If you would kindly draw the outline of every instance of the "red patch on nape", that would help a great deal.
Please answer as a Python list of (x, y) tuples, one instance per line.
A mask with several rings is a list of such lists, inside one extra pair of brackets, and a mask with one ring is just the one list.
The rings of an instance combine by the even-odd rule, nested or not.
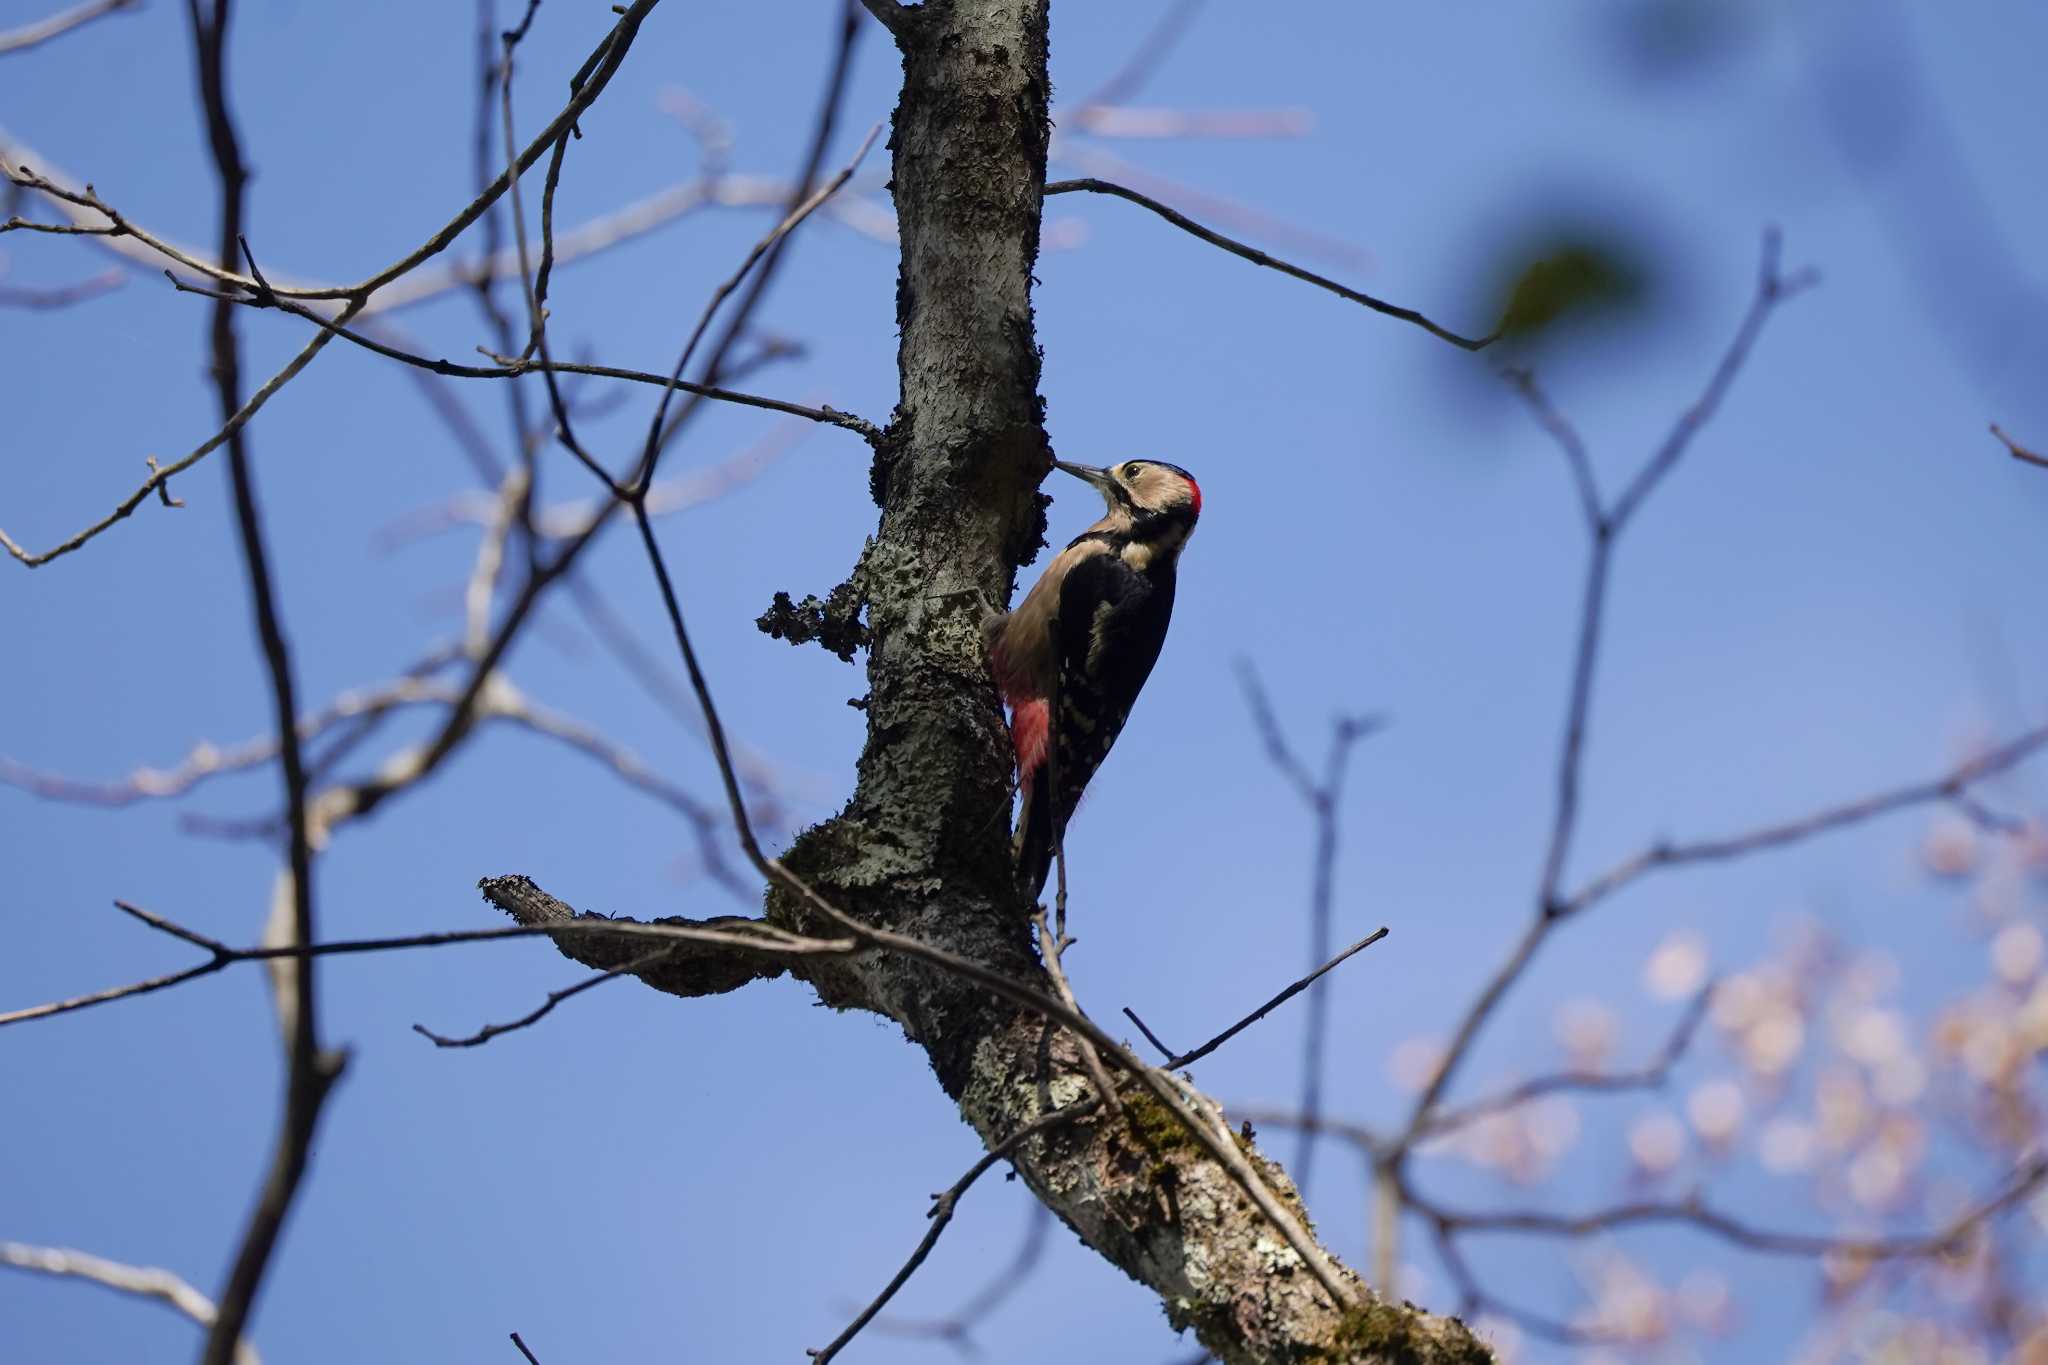
[(1185, 476), (1190, 496), (1192, 516), (1199, 517), (1202, 505), (1202, 495), (1198, 484), (1195, 479), (1190, 476)]
[(1027, 780), (1044, 761), (1049, 734), (1049, 702), (1043, 698), (1022, 701), (1013, 708), (1011, 727), (1020, 778)]

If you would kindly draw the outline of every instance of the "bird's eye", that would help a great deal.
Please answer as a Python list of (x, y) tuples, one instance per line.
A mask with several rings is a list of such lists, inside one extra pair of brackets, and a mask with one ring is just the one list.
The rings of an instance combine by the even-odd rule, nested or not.
[(1123, 477), (1127, 480), (1135, 480), (1141, 468), (1140, 462), (1135, 462), (1126, 463), (1122, 471)]

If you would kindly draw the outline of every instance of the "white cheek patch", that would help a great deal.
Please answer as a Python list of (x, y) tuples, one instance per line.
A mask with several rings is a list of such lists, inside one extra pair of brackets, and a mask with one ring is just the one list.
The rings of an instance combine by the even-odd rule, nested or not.
[(1185, 537), (1186, 529), (1178, 525), (1168, 525), (1151, 541), (1133, 541), (1124, 547), (1120, 556), (1123, 562), (1135, 571), (1144, 572), (1157, 560), (1163, 557), (1169, 560), (1176, 554)]

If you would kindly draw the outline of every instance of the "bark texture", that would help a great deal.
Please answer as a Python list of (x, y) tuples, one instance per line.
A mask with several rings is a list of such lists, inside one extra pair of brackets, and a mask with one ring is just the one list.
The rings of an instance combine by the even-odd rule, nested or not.
[[(900, 403), (877, 446), (873, 482), (881, 523), (852, 579), (869, 612), (869, 731), (854, 794), (840, 815), (804, 833), (782, 862), (850, 915), (979, 960), (1051, 995), (1014, 882), (1008, 838), (1009, 738), (981, 649), (980, 619), (1013, 594), (1017, 571), (1042, 546), (1045, 511), (1037, 486), (1050, 469), (1031, 301), (1048, 138), (1048, 0), (930, 0), (884, 13), (903, 59), (904, 85), (890, 143), (902, 245), (898, 292)], [(1350, 1361), (1398, 1365), (1465, 1365), (1492, 1357), (1456, 1320), (1382, 1303), (1348, 1271), (1357, 1306), (1338, 1306), (1229, 1176), (1155, 1099), (1127, 1095), (1121, 1119), (1102, 1112), (1027, 1141), (1011, 1158), (1031, 1189), (1099, 1254), (1157, 1293), (1169, 1318), (1227, 1362)], [(885, 1014), (928, 1054), (938, 1080), (985, 1143), (994, 1147), (1032, 1120), (1092, 1093), (1072, 1036), (955, 975), (895, 954), (867, 951), (851, 957), (802, 959), (788, 966), (832, 1006)], [(649, 975), (649, 985), (696, 995), (778, 972), (760, 959), (720, 965), (711, 951)], [(523, 923), (546, 925), (576, 912), (507, 877), (485, 882), (486, 895)], [(581, 960), (609, 967), (645, 950), (645, 943), (577, 934), (556, 941)], [(794, 897), (771, 890), (766, 918), (785, 929), (832, 936)], [(1291, 1183), (1246, 1140), (1242, 1145), (1286, 1205), (1307, 1222)]]

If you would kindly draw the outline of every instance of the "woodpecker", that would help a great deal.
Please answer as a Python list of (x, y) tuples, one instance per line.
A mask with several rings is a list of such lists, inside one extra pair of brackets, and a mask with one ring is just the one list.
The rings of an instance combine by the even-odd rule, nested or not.
[[(1105, 497), (1106, 514), (1061, 550), (1019, 606), (988, 621), (984, 630), (993, 675), (1010, 710), (1021, 803), (1015, 841), (1019, 886), (1034, 899), (1042, 891), (1054, 853), (1054, 826), (1064, 827), (1085, 787), (1115, 742), (1160, 653), (1170, 624), (1178, 558), (1198, 518), (1203, 498), (1194, 477), (1174, 464), (1140, 459), (1103, 469), (1055, 461), (1055, 467), (1092, 485)], [(1046, 770), (1049, 757), (1059, 789), (1056, 803)]]

